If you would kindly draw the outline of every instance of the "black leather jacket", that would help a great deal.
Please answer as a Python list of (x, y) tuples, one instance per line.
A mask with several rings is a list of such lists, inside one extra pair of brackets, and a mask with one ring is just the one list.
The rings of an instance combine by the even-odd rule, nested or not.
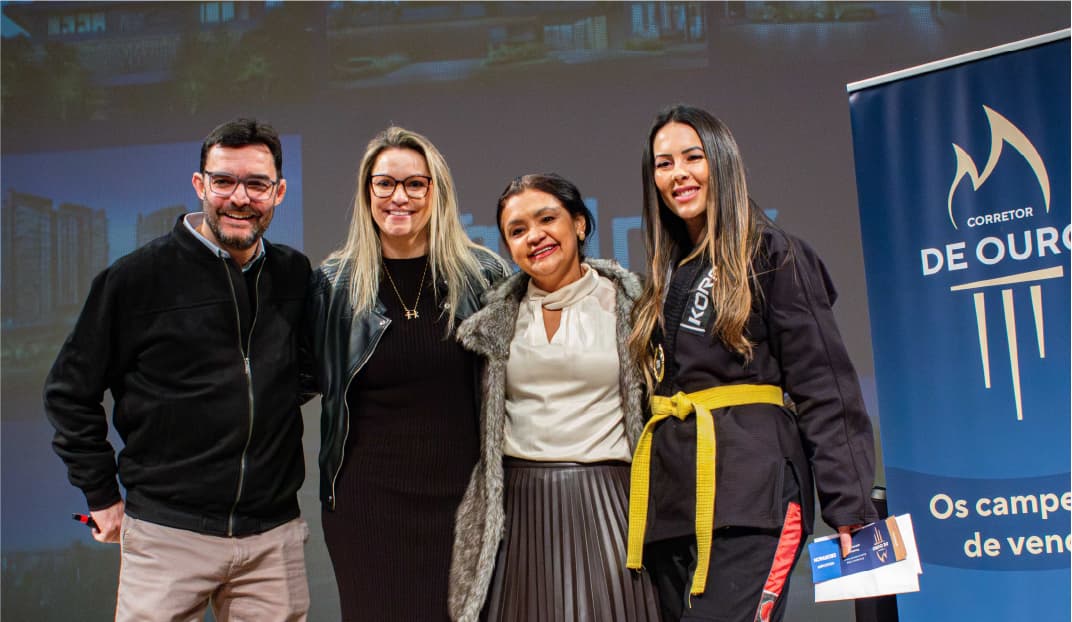
[[(321, 266), (313, 272), (309, 306), (318, 384), (322, 395), (320, 466), (320, 499), (326, 509), (333, 511), (335, 506), (335, 482), (344, 459), (344, 450), (349, 430), (349, 417), (346, 395), (351, 382), (371, 356), (391, 320), (386, 317), (384, 306), (378, 300), (374, 309), (357, 316), (353, 316), (349, 293), (349, 273), (340, 274), (337, 283), (338, 264)], [(454, 311), (457, 325), (480, 308), (486, 284), (472, 283)], [(506, 275), (505, 266), (499, 258), (486, 251), (474, 250), (489, 286)]]

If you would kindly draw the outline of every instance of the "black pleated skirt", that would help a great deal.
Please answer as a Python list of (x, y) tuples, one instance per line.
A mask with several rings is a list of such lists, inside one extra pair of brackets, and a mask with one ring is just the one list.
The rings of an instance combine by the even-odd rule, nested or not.
[(591, 464), (534, 462), (508, 458), (504, 459), (505, 532), (483, 617), (490, 622), (552, 622), (659, 621), (659, 610), (648, 575), (626, 569), (627, 514), (630, 466), (622, 461)]

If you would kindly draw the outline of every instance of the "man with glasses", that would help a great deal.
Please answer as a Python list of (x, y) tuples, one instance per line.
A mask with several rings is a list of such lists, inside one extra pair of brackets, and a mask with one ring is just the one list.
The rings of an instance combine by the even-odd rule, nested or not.
[[(217, 620), (305, 620), (309, 603), (303, 548), (309, 530), (300, 516), (296, 493), (304, 478), (300, 403), (305, 396), (299, 360), (304, 354), (303, 312), (310, 267), (302, 253), (262, 238), (286, 193), (280, 138), (270, 126), (240, 118), (213, 129), (202, 145), (200, 168), (191, 178), (203, 211), (181, 216), (172, 232), (123, 257), (95, 278), (82, 313), (47, 378), (44, 394), (46, 413), (56, 429), (53, 447), (67, 465), (70, 481), (86, 495), (97, 541), (122, 543), (116, 620), (199, 620), (210, 603)], [(116, 461), (101, 400), (108, 389), (114, 400), (113, 422), (124, 446)], [(124, 502), (116, 475), (127, 493)]]

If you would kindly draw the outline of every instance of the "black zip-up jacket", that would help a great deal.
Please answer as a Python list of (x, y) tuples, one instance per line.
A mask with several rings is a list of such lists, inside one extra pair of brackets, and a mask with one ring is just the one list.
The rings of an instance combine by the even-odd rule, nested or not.
[[(375, 308), (358, 316), (353, 315), (349, 294), (350, 276), (346, 269), (339, 275), (339, 264), (323, 264), (313, 272), (310, 294), (309, 313), (318, 384), (322, 398), (320, 466), (320, 497), (325, 509), (333, 511), (335, 506), (335, 480), (343, 463), (345, 446), (349, 429), (349, 417), (346, 396), (350, 383), (371, 356), (390, 321), (381, 302), (377, 301)], [(453, 310), (456, 326), (480, 308), (485, 285), (473, 282), (459, 299), (458, 308)], [(501, 260), (484, 250), (473, 250), (489, 286), (507, 275)], [(439, 286), (445, 289), (447, 283), (441, 282)], [(476, 395), (481, 394), (476, 383)], [(480, 379), (474, 376), (474, 384)]]
[[(126, 489), (126, 513), (141, 520), (210, 535), (241, 536), (265, 531), (300, 515), (296, 493), (304, 478), (299, 360), (305, 298), (311, 270), (306, 256), (290, 248), (263, 241), (265, 254), (244, 273), (229, 259), (219, 257), (188, 231), (180, 216), (172, 232), (123, 257), (95, 278), (81, 315), (56, 360), (44, 387), (45, 410), (56, 431), (52, 446), (67, 464), (70, 482), (83, 491), (92, 510), (107, 508), (121, 499), (115, 473)], [(110, 390), (114, 400), (113, 423), (125, 445), (117, 460), (107, 439), (108, 423), (102, 404), (103, 391)]]

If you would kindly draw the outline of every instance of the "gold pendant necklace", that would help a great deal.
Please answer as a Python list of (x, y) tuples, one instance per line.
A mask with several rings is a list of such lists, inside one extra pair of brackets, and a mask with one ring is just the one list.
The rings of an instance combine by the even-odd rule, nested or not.
[(426, 258), (426, 263), (419, 282), (417, 295), (412, 307), (408, 309), (384, 261), (383, 265), (384, 271), (394, 292), (402, 307), (405, 319), (410, 320), (419, 318), (419, 314), (417, 308), (423, 289), (423, 284), (428, 268), (428, 261)]

